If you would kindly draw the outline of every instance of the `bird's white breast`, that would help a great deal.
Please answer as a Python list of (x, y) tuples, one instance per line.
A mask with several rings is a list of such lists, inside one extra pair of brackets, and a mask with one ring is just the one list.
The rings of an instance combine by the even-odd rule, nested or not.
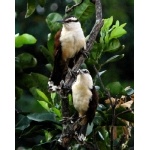
[(82, 29), (80, 28), (77, 30), (72, 30), (74, 31), (70, 30), (68, 31), (64, 28), (63, 27), (61, 34), (60, 40), (62, 48), (62, 55), (64, 60), (67, 61), (68, 58), (73, 58), (77, 52), (78, 53), (83, 47), (85, 50), (86, 46), (86, 43), (84, 35)]
[(91, 90), (87, 87), (84, 86), (84, 83), (75, 82), (72, 87), (73, 103), (73, 104), (75, 108), (79, 113), (79, 116), (83, 116), (85, 114), (89, 107), (89, 103), (91, 99), (92, 95), (92, 94)]

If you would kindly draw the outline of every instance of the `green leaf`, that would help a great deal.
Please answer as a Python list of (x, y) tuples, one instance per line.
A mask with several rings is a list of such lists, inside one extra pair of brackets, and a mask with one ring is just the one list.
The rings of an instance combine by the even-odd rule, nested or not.
[[(52, 33), (48, 34), (48, 37), (47, 46), (50, 54), (49, 55), (53, 57), (51, 57), (53, 62), (54, 58), (54, 41), (55, 33), (50, 34)], [(44, 53), (45, 50), (43, 50), (43, 54), (46, 55), (47, 55), (45, 51)], [(51, 61), (50, 60), (50, 62), (51, 62)]]
[(41, 122), (45, 121), (56, 122), (56, 119), (55, 114), (51, 113), (34, 113), (27, 115), (27, 118), (34, 121)]
[(28, 92), (28, 95), (25, 91), (22, 96), (15, 102), (16, 109), (24, 113), (35, 112), (40, 112), (38, 113), (42, 112), (46, 112), (48, 111), (44, 109), (38, 102), (30, 93), (30, 96)]
[(44, 101), (38, 100), (37, 100), (40, 105), (46, 110), (49, 112), (50, 110), (49, 106), (48, 108), (48, 103)]
[(42, 7), (44, 7), (45, 3), (46, 5), (46, 0), (38, 0), (39, 5)]
[(31, 75), (32, 74), (27, 74), (23, 73), (25, 74), (20, 74), (17, 76), (16, 85), (17, 85), (23, 88), (30, 88), (37, 85), (36, 84), (36, 83)]
[(88, 136), (93, 130), (93, 125), (94, 127), (93, 121), (90, 125), (89, 123), (87, 127), (86, 136)]
[(101, 33), (103, 31), (107, 32), (105, 31), (108, 31), (113, 22), (113, 16), (109, 17), (111, 18), (104, 19), (104, 21), (103, 25), (101, 29)]
[(56, 115), (60, 118), (61, 118), (61, 114), (60, 109), (58, 109), (55, 107), (53, 107), (52, 110), (55, 114)]
[(106, 87), (109, 91), (110, 89), (110, 94), (115, 96), (119, 94), (121, 94), (121, 93), (123, 89), (123, 88), (120, 83), (121, 82), (111, 82), (113, 83), (109, 83)]
[(29, 89), (31, 90), (30, 91), (36, 99), (40, 101), (44, 101), (49, 104), (50, 104), (50, 103), (47, 96), (46, 97), (45, 93), (43, 93), (40, 89), (33, 87)]
[(52, 63), (53, 61), (53, 57), (52, 52), (47, 49), (47, 48), (42, 45), (40, 45), (40, 50), (43, 54), (47, 60), (47, 61)]
[(116, 24), (116, 27), (119, 27), (119, 21), (117, 19), (115, 26)]
[(98, 72), (98, 76), (100, 76), (106, 72), (108, 70), (103, 70), (105, 71)]
[(22, 69), (31, 68), (31, 67), (35, 67), (37, 63), (37, 59), (29, 53), (23, 53), (19, 55), (15, 58), (19, 61), (17, 62)]
[(18, 121), (15, 126), (15, 129), (18, 130), (23, 130), (28, 127), (30, 126), (30, 120), (25, 116), (21, 115), (17, 116), (19, 117)]
[(104, 140), (104, 138), (102, 134), (100, 134), (102, 133), (98, 131), (98, 132), (100, 139)]
[(18, 48), (19, 48), (26, 44), (35, 44), (37, 40), (36, 39), (35, 37), (29, 34), (25, 33), (21, 35), (17, 34), (16, 33), (15, 40), (15, 47)]
[(36, 1), (34, 0), (27, 0), (27, 9), (26, 13), (25, 18), (28, 18), (32, 13), (33, 15), (34, 10), (35, 12), (36, 5)]
[(56, 93), (54, 92), (52, 93), (51, 94), (51, 98), (54, 103), (55, 96), (56, 98)]
[(105, 141), (105, 144), (109, 139), (109, 135), (107, 129), (106, 131), (104, 127), (98, 127), (98, 132), (100, 139), (100, 140)]
[(51, 13), (47, 16), (46, 21), (51, 32), (56, 32), (60, 29), (62, 25), (56, 21), (59, 21), (63, 19), (61, 15), (58, 13)]
[(45, 95), (47, 91), (48, 94), (47, 84), (48, 86), (48, 77), (47, 77), (44, 75), (37, 73), (31, 73), (31, 75), (33, 79), (36, 84), (36, 87), (42, 89), (40, 90), (44, 91)]
[(106, 52), (114, 52), (118, 50), (119, 50), (119, 49), (121, 45), (118, 39), (113, 39), (109, 42), (108, 47), (103, 51)]
[(39, 131), (39, 130), (41, 126), (42, 125), (32, 125), (32, 124), (22, 132), (20, 136), (20, 137), (24, 138), (22, 137), (31, 137), (29, 138), (34, 137), (38, 134), (35, 132)]
[[(134, 121), (134, 114), (133, 113), (129, 111), (129, 112), (118, 115), (118, 118), (120, 118), (133, 123)], [(119, 108), (116, 108), (116, 115), (127, 110), (128, 109), (123, 108), (125, 107), (120, 106)]]
[(127, 95), (131, 95), (135, 92), (134, 91), (131, 87), (127, 87), (124, 89)]
[(93, 15), (95, 11), (95, 7), (93, 3), (92, 3), (88, 0), (84, 0), (84, 3), (83, 3), (77, 7), (73, 10), (73, 14), (82, 22), (84, 22), (93, 16)]
[(102, 66), (108, 63), (117, 61), (125, 56), (123, 55), (125, 54), (120, 54), (122, 55), (117, 55), (113, 56), (107, 60), (102, 64)]
[(114, 38), (118, 38), (127, 33), (125, 29), (122, 29), (124, 28), (120, 26), (118, 27), (117, 27), (113, 30), (112, 31), (110, 35), (110, 39), (109, 40), (113, 39)]
[(122, 27), (122, 28), (126, 26), (127, 23), (125, 23), (119, 26)]
[(97, 110), (100, 111), (102, 111), (106, 109), (106, 107), (102, 104), (98, 104)]
[(53, 68), (52, 64), (46, 64), (45, 66), (50, 73), (53, 69)]
[(19, 99), (23, 93), (23, 89), (19, 88), (20, 87), (15, 86), (15, 95), (16, 99)]

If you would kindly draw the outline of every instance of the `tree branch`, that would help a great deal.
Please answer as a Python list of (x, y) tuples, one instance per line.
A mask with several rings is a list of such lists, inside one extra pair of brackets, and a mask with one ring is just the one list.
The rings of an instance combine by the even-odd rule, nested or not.
[[(85, 52), (88, 53), (89, 53), (92, 48), (92, 47), (97, 36), (103, 24), (102, 17), (102, 9), (101, 2), (100, 0), (96, 0), (95, 2), (96, 16), (96, 21), (92, 29), (88, 39), (86, 47), (87, 47)], [(67, 98), (65, 98), (68, 94), (68, 87), (70, 90), (73, 82), (74, 82), (75, 78), (71, 77), (69, 71), (65, 79), (64, 87), (61, 92), (62, 100), (62, 113), (63, 117), (69, 117), (69, 102)], [(63, 124), (63, 129), (62, 133), (63, 135), (61, 139), (61, 143), (64, 147), (68, 147), (68, 142), (69, 144), (72, 138), (73, 138), (73, 134), (71, 133), (70, 132), (71, 138), (69, 135), (67, 139), (67, 136), (69, 132), (67, 131), (71, 131), (69, 127), (70, 127), (69, 121), (67, 124)], [(86, 57), (82, 54), (81, 53), (78, 60), (72, 69), (72, 72), (76, 72), (80, 67), (83, 62), (85, 61)], [(74, 9), (72, 8), (79, 6), (83, 1), (83, 0), (78, 4), (73, 6), (66, 12), (71, 11), (70, 9)], [(65, 128), (68, 127), (68, 130)], [(66, 86), (67, 88), (65, 88)]]
[(65, 13), (69, 13), (70, 12), (76, 7), (80, 5), (85, 1), (83, 0), (81, 0), (81, 2), (72, 6), (71, 8), (67, 8), (65, 12)]
[[(97, 36), (99, 32), (101, 27), (102, 27), (103, 23), (102, 18), (102, 8), (100, 0), (96, 0), (95, 4), (96, 12), (96, 21), (89, 36), (89, 40), (88, 38), (86, 46), (87, 47), (85, 52), (88, 53), (89, 53), (92, 48), (92, 47)], [(82, 54), (81, 54), (77, 62), (73, 68), (72, 69), (73, 72), (75, 72), (80, 68), (81, 64), (85, 61), (86, 57)], [(71, 77), (69, 72), (66, 76), (65, 83), (65, 84), (69, 89), (74, 81), (74, 78)]]

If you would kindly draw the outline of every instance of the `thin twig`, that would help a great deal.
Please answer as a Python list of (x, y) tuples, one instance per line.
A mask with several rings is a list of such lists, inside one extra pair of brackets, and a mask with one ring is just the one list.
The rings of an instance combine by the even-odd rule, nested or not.
[(65, 13), (69, 13), (70, 12), (76, 7), (80, 5), (85, 1), (83, 0), (81, 0), (81, 2), (72, 6), (71, 8), (67, 8), (67, 11), (66, 9)]
[(93, 66), (96, 73), (100, 82), (100, 84), (102, 88), (108, 97), (108, 98), (110, 101), (111, 107), (113, 107), (113, 103), (111, 99), (111, 96), (109, 90), (106, 89), (102, 81), (101, 76), (99, 76), (99, 72), (96, 67), (95, 65)]
[(124, 111), (123, 111), (119, 113), (116, 115), (115, 116), (116, 118), (120, 115), (130, 112), (134, 111), (132, 110), (134, 109), (129, 109)]
[(116, 98), (114, 105), (111, 99), (111, 96), (109, 90), (106, 89), (101, 79), (101, 76), (99, 76), (99, 72), (95, 66), (94, 64), (94, 70), (95, 70), (100, 82), (100, 84), (104, 91), (108, 97), (108, 98), (110, 101), (110, 102), (112, 109), (112, 118), (111, 129), (111, 133), (110, 134), (111, 138), (109, 139), (111, 139), (110, 144), (111, 142), (111, 150), (113, 150), (113, 145), (114, 145), (113, 141), (114, 137), (113, 136), (114, 131), (114, 127), (116, 120), (115, 113), (115, 109), (117, 102), (116, 104), (117, 100)]

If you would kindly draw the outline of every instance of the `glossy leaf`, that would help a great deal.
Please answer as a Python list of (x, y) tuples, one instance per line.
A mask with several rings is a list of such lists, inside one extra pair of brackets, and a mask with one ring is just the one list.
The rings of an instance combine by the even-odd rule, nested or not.
[(15, 129), (18, 130), (23, 130), (28, 127), (30, 126), (30, 120), (25, 116), (21, 115), (17, 116), (19, 117), (18, 122), (16, 124)]
[(100, 76), (106, 72), (108, 70), (105, 70), (100, 72), (97, 74)]
[(118, 118), (120, 118), (133, 123), (134, 121), (134, 114), (131, 112), (127, 112), (129, 113), (125, 113), (118, 116)]
[(52, 93), (51, 94), (51, 98), (54, 104), (54, 100), (56, 96), (56, 93), (54, 92)]
[(84, 0), (84, 3), (83, 3), (77, 7), (73, 10), (73, 14), (82, 22), (83, 22), (92, 17), (95, 10), (95, 6), (88, 0)]
[(56, 122), (55, 114), (51, 113), (33, 113), (28, 115), (27, 114), (27, 118), (31, 120), (39, 122), (46, 121), (51, 121), (49, 122), (53, 121), (51, 122)]
[(46, 21), (51, 32), (56, 32), (60, 29), (62, 25), (56, 21), (59, 21), (63, 19), (61, 15), (58, 13), (51, 13), (47, 16)]
[(113, 16), (109, 17), (111, 18), (104, 19), (104, 23), (101, 30), (101, 36), (103, 31), (108, 31), (113, 22)]
[(106, 109), (106, 107), (102, 104), (98, 104), (97, 110), (100, 111), (102, 111)]
[(124, 57), (124, 54), (120, 54), (122, 55), (117, 55), (113, 56), (107, 60), (101, 65), (103, 66), (105, 64), (112, 62), (118, 61), (120, 59)]
[(40, 89), (33, 87), (30, 89), (30, 91), (36, 99), (40, 101), (44, 101), (48, 103), (50, 103), (47, 97), (44, 92), (43, 93)]
[(27, 18), (31, 15), (32, 15), (35, 10), (36, 6), (36, 1), (34, 0), (27, 0), (27, 9), (26, 13), (25, 18)]
[(19, 99), (23, 93), (23, 89), (19, 88), (20, 87), (15, 86), (15, 95), (16, 99)]
[(88, 136), (93, 130), (93, 125), (94, 127), (93, 121), (90, 125), (89, 123), (87, 127), (86, 136)]
[(23, 73), (25, 74), (20, 74), (17, 76), (16, 85), (17, 85), (24, 88), (30, 88), (37, 85), (36, 84), (36, 83), (31, 75), (32, 74), (27, 74)]
[(102, 134), (100, 134), (102, 133), (98, 131), (99, 136), (103, 141), (104, 139), (104, 138)]
[(120, 83), (121, 82), (114, 82), (110, 83), (105, 87), (110, 91), (111, 95), (117, 96), (115, 95), (121, 94), (121, 93), (123, 89), (123, 88)]
[(49, 62), (53, 62), (53, 59), (54, 55), (53, 57), (52, 52), (50, 52), (47, 48), (42, 45), (41, 44), (40, 49), (41, 51), (47, 60)]
[(18, 48), (19, 48), (26, 44), (35, 44), (37, 40), (36, 39), (35, 37), (29, 34), (25, 33), (21, 35), (17, 34), (16, 33), (15, 40), (15, 47)]
[(17, 56), (18, 62), (17, 62), (22, 69), (31, 68), (36, 66), (37, 62), (37, 60), (34, 56), (29, 53), (23, 53)]
[(120, 26), (118, 27), (117, 27), (111, 32), (110, 36), (110, 40), (114, 38), (118, 38), (122, 36), (127, 33), (125, 29), (124, 29)]
[(46, 110), (49, 112), (50, 110), (49, 106), (47, 105), (49, 104), (44, 101), (37, 100), (40, 105)]
[(60, 118), (61, 118), (61, 113), (60, 109), (58, 109), (55, 107), (53, 107), (52, 110), (55, 114), (56, 115)]
[(24, 92), (22, 96), (19, 98), (21, 99), (19, 99), (15, 102), (15, 106), (17, 110), (19, 110), (24, 113), (35, 112), (39, 113), (42, 112), (47, 112), (47, 110), (46, 110), (40, 105), (36, 99), (34, 99), (34, 98), (31, 94), (29, 95)]
[(110, 41), (107, 48), (106, 48), (105, 52), (113, 52), (117, 51), (120, 47), (121, 45), (119, 40), (118, 39), (114, 39)]
[(135, 92), (134, 91), (131, 87), (127, 87), (124, 89), (127, 95), (131, 95)]
[(37, 73), (31, 73), (31, 75), (33, 79), (36, 84), (36, 87), (40, 88), (43, 92), (44, 91), (45, 94), (47, 92), (48, 94), (47, 90), (48, 92), (47, 88), (48, 82), (48, 77), (47, 77), (44, 75)]

